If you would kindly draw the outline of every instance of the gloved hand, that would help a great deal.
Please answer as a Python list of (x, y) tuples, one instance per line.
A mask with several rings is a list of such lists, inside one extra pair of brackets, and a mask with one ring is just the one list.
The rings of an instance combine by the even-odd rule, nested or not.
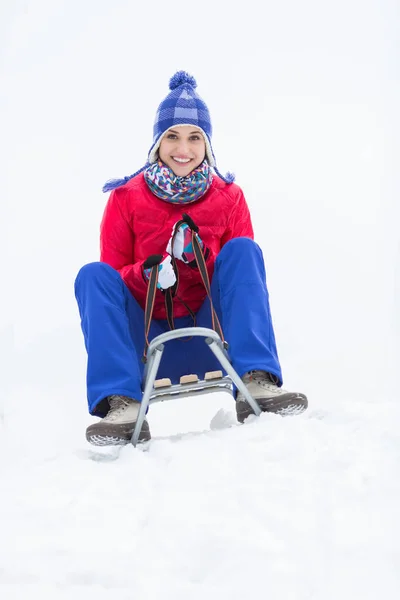
[(172, 264), (171, 257), (168, 253), (163, 255), (151, 255), (145, 262), (143, 266), (143, 273), (148, 281), (150, 278), (151, 270), (153, 266), (158, 265), (158, 278), (157, 289), (165, 290), (173, 286), (176, 282), (176, 276)]
[(184, 215), (190, 224), (186, 223), (181, 224), (177, 231), (172, 248), (172, 239), (175, 231), (176, 223), (174, 225), (172, 229), (172, 234), (167, 246), (166, 251), (177, 259), (182, 261), (187, 264), (195, 260), (192, 243), (192, 229), (196, 232), (199, 243), (204, 253), (204, 244), (197, 232), (198, 232), (198, 228), (193, 221), (188, 215)]

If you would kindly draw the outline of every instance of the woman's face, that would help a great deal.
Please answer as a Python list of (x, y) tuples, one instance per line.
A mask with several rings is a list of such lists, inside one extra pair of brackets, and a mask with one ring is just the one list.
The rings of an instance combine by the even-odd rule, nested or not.
[(201, 132), (197, 127), (189, 125), (183, 125), (168, 130), (164, 135), (161, 141), (159, 149), (159, 157), (165, 164), (171, 168), (176, 176), (181, 177), (186, 176), (203, 162), (206, 150), (204, 137)]

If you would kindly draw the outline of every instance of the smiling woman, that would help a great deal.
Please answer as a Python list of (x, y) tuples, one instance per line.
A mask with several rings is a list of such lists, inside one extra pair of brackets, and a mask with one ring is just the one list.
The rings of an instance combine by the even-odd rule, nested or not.
[[(103, 191), (108, 192), (126, 183), (160, 159), (160, 146), (165, 139), (167, 132), (171, 134), (168, 139), (172, 140), (175, 134), (180, 139), (184, 134), (178, 132), (182, 126), (189, 126), (186, 132), (186, 136), (189, 130), (202, 135), (205, 146), (205, 151), (203, 155), (207, 163), (224, 182), (230, 185), (235, 179), (234, 174), (228, 173), (224, 176), (218, 171), (211, 143), (212, 131), (212, 125), (208, 107), (196, 91), (197, 85), (195, 78), (183, 71), (178, 71), (170, 80), (170, 92), (158, 107), (153, 128), (153, 143), (149, 151), (147, 163), (140, 169), (131, 175), (120, 179), (112, 179), (103, 186)], [(192, 167), (186, 174), (190, 173), (195, 167)]]
[(178, 125), (176, 128), (168, 130), (162, 138), (159, 149), (159, 156), (161, 161), (172, 169), (175, 174), (180, 177), (184, 177), (199, 166), (203, 162), (206, 152), (206, 148), (205, 139), (200, 129), (193, 130), (193, 127), (189, 125)]
[[(253, 238), (253, 229), (247, 203), (240, 187), (233, 183), (233, 176), (222, 176), (217, 169), (211, 143), (212, 128), (208, 108), (196, 91), (196, 82), (191, 75), (180, 70), (170, 81), (170, 93), (160, 104), (155, 119), (153, 142), (146, 165), (131, 176), (109, 182), (104, 189), (112, 191), (105, 210), (101, 227), (101, 262), (88, 264), (81, 269), (76, 280), (76, 293), (88, 355), (87, 392), (90, 413), (103, 419), (87, 428), (87, 441), (99, 445), (129, 443), (138, 416), (142, 392), (143, 365), (140, 358), (150, 340), (172, 327), (181, 328), (190, 326), (193, 317), (197, 326), (212, 328), (229, 343), (229, 354), (233, 367), (263, 411), (279, 413), (303, 411), (309, 405), (305, 395), (284, 390), (270, 311), (263, 255)], [(183, 345), (178, 339), (169, 342), (168, 352), (163, 355), (157, 375), (178, 384), (181, 376), (195, 373), (200, 376), (221, 366), (200, 338), (195, 337)], [(236, 397), (237, 418), (242, 423), (253, 411), (241, 392)], [(150, 440), (149, 424), (145, 420), (138, 441)], [(148, 304), (153, 317), (149, 327)]]

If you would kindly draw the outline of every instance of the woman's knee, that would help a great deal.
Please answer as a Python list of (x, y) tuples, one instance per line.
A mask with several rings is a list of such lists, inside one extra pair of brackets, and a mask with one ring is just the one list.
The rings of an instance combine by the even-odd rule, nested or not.
[(218, 255), (216, 261), (216, 272), (222, 277), (226, 275), (230, 278), (237, 273), (241, 282), (245, 280), (249, 282), (255, 279), (259, 280), (260, 273), (264, 281), (266, 277), (264, 260), (262, 251), (258, 244), (251, 239), (244, 237), (235, 238), (226, 243)]
[(120, 275), (116, 270), (106, 263), (97, 261), (98, 262), (92, 262), (85, 265), (80, 269), (76, 277), (75, 282), (75, 289), (84, 282), (94, 281), (98, 281), (102, 280), (106, 277), (112, 277), (116, 279), (116, 280), (120, 279)]
[(250, 238), (246, 237), (238, 237), (230, 240), (224, 245), (220, 252), (218, 256), (222, 255), (223, 256), (230, 253), (235, 252), (244, 253), (250, 251), (255, 251), (260, 252), (260, 248), (256, 242)]

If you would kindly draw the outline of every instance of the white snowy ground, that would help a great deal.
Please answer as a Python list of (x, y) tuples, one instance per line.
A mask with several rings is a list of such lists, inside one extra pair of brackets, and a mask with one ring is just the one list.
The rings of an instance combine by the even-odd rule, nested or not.
[[(168, 404), (155, 406), (150, 416), (157, 434), (150, 446), (139, 448), (98, 449), (86, 447), (75, 425), (54, 415), (56, 426), (47, 438), (43, 439), (43, 413), (50, 405), (31, 412), (28, 423), (22, 411), (8, 416), (1, 447), (2, 471), (0, 581), (1, 599), (8, 600), (21, 598), (106, 600), (159, 599), (193, 600), (252, 597), (282, 599), (396, 599), (399, 591), (399, 509), (400, 489), (399, 404), (387, 401), (367, 405), (360, 401), (345, 402), (342, 396), (329, 410), (313, 408), (299, 417), (285, 418), (267, 414), (242, 426), (236, 426), (229, 397), (220, 394), (196, 407), (181, 413), (181, 421), (168, 429), (187, 433), (169, 436), (165, 422), (179, 407)], [(210, 430), (210, 415), (215, 417)]]
[[(167, 23), (165, 2), (140, 3), (123, 0), (3, 0), (0, 4), (1, 133), (0, 272), (0, 600), (241, 600), (245, 597), (276, 600), (397, 600), (400, 596), (400, 408), (398, 378), (400, 322), (399, 231), (399, 13), (397, 0), (302, 0), (190, 3), (179, 0), (169, 7), (171, 18)], [(192, 71), (214, 119), (213, 145), (221, 171), (234, 170), (249, 203), (257, 239), (265, 255), (273, 316), (286, 387), (307, 393), (311, 408), (300, 417), (282, 419), (271, 414), (237, 427), (231, 400), (224, 395), (153, 407), (149, 417), (154, 439), (149, 447), (95, 450), (86, 443), (85, 354), (72, 284), (80, 266), (98, 258), (98, 229), (106, 198), (99, 190), (106, 179), (135, 172), (143, 163), (150, 145), (154, 115), (175, 69)]]

